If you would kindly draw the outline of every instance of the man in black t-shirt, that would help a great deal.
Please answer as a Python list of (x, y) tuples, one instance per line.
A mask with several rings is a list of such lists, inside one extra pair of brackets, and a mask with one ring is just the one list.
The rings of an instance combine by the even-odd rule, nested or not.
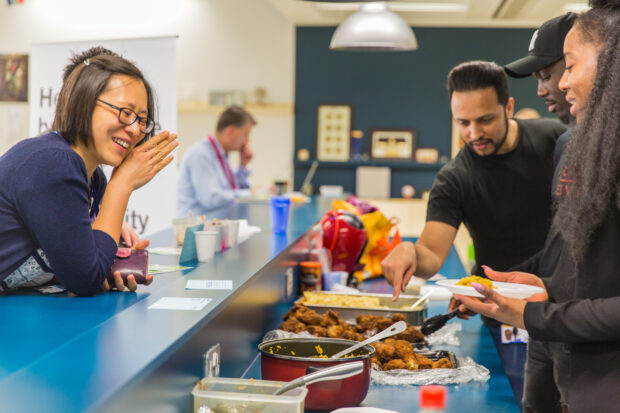
[(483, 275), (481, 264), (500, 269), (507, 269), (523, 261), (542, 249), (550, 224), (551, 200), (551, 180), (553, 172), (553, 153), (556, 139), (567, 129), (559, 121), (546, 119), (513, 120), (514, 99), (509, 96), (507, 79), (502, 67), (490, 62), (475, 61), (463, 63), (453, 68), (448, 76), (448, 89), (452, 114), (458, 127), (461, 138), (465, 144), (457, 156), (442, 168), (436, 177), (430, 196), (425, 227), (416, 243), (404, 242), (397, 246), (382, 263), (385, 278), (394, 286), (394, 300), (402, 292), (413, 275), (425, 278), (432, 276), (441, 268), (453, 244), (459, 225), (463, 222), (469, 231), (474, 244), (476, 259), (472, 274)]

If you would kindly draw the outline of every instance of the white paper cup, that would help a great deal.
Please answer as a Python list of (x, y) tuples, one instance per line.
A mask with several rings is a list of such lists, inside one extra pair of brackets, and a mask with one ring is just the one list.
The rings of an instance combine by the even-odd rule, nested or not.
[(237, 245), (240, 225), (240, 220), (227, 220), (226, 246), (229, 248)]
[(218, 237), (218, 233), (215, 231), (195, 231), (196, 248), (198, 257), (198, 261), (203, 262), (208, 262), (212, 260), (215, 254), (216, 244)]
[(215, 249), (216, 252), (222, 252), (223, 249), (226, 248), (226, 233), (224, 224), (220, 222), (215, 224), (211, 223), (205, 225), (205, 230), (212, 231), (216, 231), (218, 234), (218, 238), (216, 242)]

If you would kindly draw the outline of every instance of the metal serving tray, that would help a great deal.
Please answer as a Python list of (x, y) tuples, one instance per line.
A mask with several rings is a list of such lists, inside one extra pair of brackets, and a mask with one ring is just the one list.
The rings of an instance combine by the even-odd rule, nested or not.
[[(337, 295), (350, 295), (358, 297), (378, 297), (380, 305), (388, 308), (358, 307), (329, 305), (306, 304), (303, 296), (299, 298), (296, 302), (304, 305), (321, 314), (331, 310), (338, 312), (341, 318), (351, 323), (355, 323), (357, 316), (361, 314), (368, 314), (386, 317), (390, 317), (395, 313), (403, 314), (408, 323), (415, 326), (419, 326), (427, 316), (427, 308), (426, 303), (414, 310), (409, 309), (420, 297), (419, 296), (401, 295), (396, 302), (392, 302), (392, 295), (388, 294), (373, 294), (371, 293), (357, 294), (338, 292), (313, 292), (313, 294), (320, 295), (326, 294)], [(400, 309), (405, 306), (407, 309)]]

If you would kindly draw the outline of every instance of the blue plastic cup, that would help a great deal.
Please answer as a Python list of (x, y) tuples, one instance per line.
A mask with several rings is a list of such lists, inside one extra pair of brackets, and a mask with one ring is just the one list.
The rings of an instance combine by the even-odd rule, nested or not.
[(290, 199), (287, 197), (279, 196), (275, 196), (271, 198), (270, 205), (271, 214), (272, 232), (278, 234), (282, 234), (287, 232), (288, 216), (289, 215)]

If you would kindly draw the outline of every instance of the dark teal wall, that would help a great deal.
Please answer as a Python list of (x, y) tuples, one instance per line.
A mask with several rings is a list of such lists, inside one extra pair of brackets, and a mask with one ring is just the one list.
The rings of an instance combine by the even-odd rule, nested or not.
[[(413, 52), (335, 52), (328, 48), (335, 27), (298, 27), (296, 37), (295, 139), (295, 157), (298, 148), (308, 148), (314, 160), (316, 145), (316, 109), (318, 104), (333, 103), (345, 103), (353, 105), (353, 129), (361, 129), (364, 133), (364, 153), (369, 151), (368, 137), (372, 128), (400, 128), (417, 130), (418, 147), (437, 147), (441, 154), (449, 157), (451, 144), (451, 117), (445, 85), (446, 75), (452, 67), (463, 61), (481, 59), (504, 64), (525, 55), (534, 29), (414, 28), (420, 48)], [(541, 98), (537, 98), (535, 79), (510, 79), (511, 95), (515, 98), (517, 110), (528, 106), (536, 109), (544, 116), (549, 116)], [(331, 168), (329, 174), (321, 172), (321, 166), (313, 183), (317, 189), (320, 184), (345, 184), (345, 188), (353, 192), (351, 172), (355, 168), (342, 168), (343, 174), (338, 175), (338, 169)], [(416, 185), (417, 172), (410, 170), (399, 175), (399, 186), (392, 185), (392, 196), (399, 196), (400, 184), (408, 179), (420, 189), (431, 186), (432, 175)], [(298, 189), (309, 165), (296, 162), (295, 173), (295, 189)]]

